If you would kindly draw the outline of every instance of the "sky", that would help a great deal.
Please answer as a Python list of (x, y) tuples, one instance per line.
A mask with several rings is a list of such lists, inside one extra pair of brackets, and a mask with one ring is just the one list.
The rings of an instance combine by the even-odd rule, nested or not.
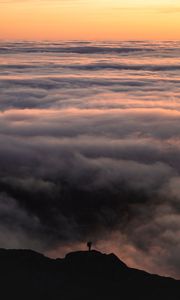
[(45, 39), (52, 40), (65, 39), (76, 40), (80, 39), (101, 40), (109, 39), (116, 40), (132, 40), (136, 39), (141, 40), (146, 39), (175, 40), (180, 38), (180, 5), (178, 0), (97, 0), (5, 0), (0, 0), (0, 39), (23, 39), (32, 40)]
[(151, 272), (180, 278), (180, 145), (179, 125), (180, 121), (180, 7), (179, 0), (0, 0), (0, 158), (0, 247), (11, 248), (30, 248), (54, 257), (60, 256), (71, 250), (84, 249), (88, 240), (92, 239), (97, 250), (114, 252), (130, 266), (144, 269)]

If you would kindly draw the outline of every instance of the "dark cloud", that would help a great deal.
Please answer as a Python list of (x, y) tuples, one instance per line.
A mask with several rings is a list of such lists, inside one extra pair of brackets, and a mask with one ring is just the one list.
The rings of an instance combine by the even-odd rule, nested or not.
[(7, 44), (3, 47), (0, 48), (0, 53), (31, 53), (65, 53), (86, 54), (110, 54), (114, 53), (125, 54), (133, 52), (146, 52), (148, 51), (153, 52), (154, 50), (155, 49), (146, 47), (146, 50), (142, 47), (122, 47), (94, 46), (86, 45), (88, 46), (82, 46), (82, 44), (79, 46), (75, 46), (67, 47), (64, 45), (60, 43), (61, 44), (55, 44), (51, 46), (49, 44), (44, 46), (40, 45), (36, 46), (38, 47), (33, 47), (37, 45), (38, 44), (29, 44), (19, 43), (15, 45), (16, 47), (11, 48), (13, 47), (7, 45)]
[[(173, 229), (165, 221), (161, 216), (164, 212), (172, 218), (176, 218), (179, 212), (178, 201), (178, 187), (180, 166), (179, 155), (179, 145), (173, 142), (178, 138), (179, 133), (170, 125), (171, 131), (168, 137), (164, 137), (164, 119), (168, 120), (167, 113), (163, 119), (160, 111), (157, 115), (158, 125), (154, 123), (153, 115), (148, 115), (152, 129), (146, 127), (146, 131), (142, 135), (144, 125), (148, 124), (147, 115), (142, 111), (142, 124), (139, 112), (128, 111), (128, 116), (123, 110), (106, 114), (92, 114), (93, 124), (89, 113), (68, 111), (37, 111), (27, 112), (10, 111), (2, 114), (1, 137), (2, 145), (0, 150), (1, 176), (0, 184), (2, 192), (15, 202), (20, 214), (10, 210), (4, 226), (4, 218), (1, 218), (3, 226), (9, 229), (10, 224), (16, 232), (17, 223), (21, 223), (21, 232), (26, 238), (20, 240), (22, 246), (30, 245), (30, 241), (27, 242), (27, 236), (34, 241), (42, 241), (36, 244), (36, 249), (50, 251), (58, 246), (70, 243), (86, 241), (89, 236), (98, 241), (107, 233), (115, 230), (125, 234), (133, 245), (148, 255), (157, 242), (160, 248), (165, 242), (170, 252), (173, 244), (166, 241), (166, 230), (173, 235)], [(28, 222), (32, 222), (32, 226), (26, 224), (26, 218), (21, 220), (21, 210), (28, 215)], [(122, 114), (124, 119), (128, 120), (131, 130), (122, 123)], [(3, 125), (7, 122), (11, 131), (7, 133)], [(176, 124), (177, 114), (173, 118), (169, 112), (169, 116)], [(159, 134), (155, 133), (154, 126), (159, 127)], [(113, 120), (117, 128), (109, 126)], [(38, 222), (38, 227), (34, 226), (34, 217)], [(160, 236), (165, 235), (165, 240), (161, 241)], [(117, 113), (119, 120), (119, 126), (116, 117)], [(138, 130), (135, 128), (138, 120)], [(153, 136), (148, 135), (152, 130)], [(82, 129), (86, 127), (86, 134)], [(92, 128), (88, 134), (88, 128)], [(3, 245), (9, 245), (9, 241)]]
[(78, 54), (82, 55), (85, 54), (91, 55), (95, 54), (96, 55), (100, 54), (121, 55), (130, 56), (132, 52), (132, 54), (144, 56), (150, 55), (154, 55), (154, 51), (157, 54), (162, 54), (162, 58), (166, 52), (169, 57), (172, 53), (177, 54), (179, 51), (179, 47), (178, 42), (174, 41), (167, 42), (159, 44), (151, 42), (136, 41), (118, 42), (102, 42), (96, 43), (89, 41), (80, 41), (68, 42), (60, 41), (49, 43), (48, 41), (43, 43), (31, 41), (27, 42), (22, 41), (18, 41), (13, 44), (6, 42), (2, 42), (0, 48), (0, 53), (5, 54), (7, 53), (12, 54), (42, 53), (63, 54)]
[(18, 64), (20, 65), (14, 64), (7, 64), (9, 65), (4, 64), (0, 66), (1, 71), (2, 70), (16, 70), (17, 72), (21, 71), (25, 69), (27, 70), (43, 68), (42, 69), (48, 68), (47, 69), (49, 72), (53, 70), (59, 69), (60, 70), (66, 71), (66, 69), (73, 69), (79, 71), (96, 71), (109, 69), (122, 71), (120, 70), (145, 71), (176, 71), (180, 70), (180, 65), (178, 64), (171, 65), (169, 64), (153, 64), (155, 65), (149, 64), (121, 64), (115, 63), (117, 64), (107, 63), (95, 63), (93, 64), (79, 64), (73, 65), (71, 64), (67, 65), (59, 64), (45, 64), (41, 65), (35, 64), (22, 64), (24, 65)]
[[(62, 46), (69, 50), (61, 56), (55, 52), (48, 55), (48, 50), (36, 57), (29, 49), (34, 47), (36, 54), (48, 45), (42, 45), (19, 43), (23, 50), (20, 57), (12, 48), (18, 46), (13, 44), (5, 45), (10, 49), (0, 62), (0, 67), (2, 71), (0, 85), (1, 92), (0, 103), (0, 237), (1, 247), (29, 247), (53, 255), (59, 255), (69, 248), (81, 247), (88, 238), (93, 239), (98, 249), (114, 251), (133, 266), (144, 268), (150, 271), (180, 277), (179, 271), (180, 259), (178, 252), (180, 227), (179, 220), (180, 209), (179, 200), (180, 166), (179, 127), (180, 118), (179, 105), (179, 68), (177, 60), (168, 48), (169, 44), (154, 45), (153, 51), (166, 53), (157, 64), (156, 56), (150, 66), (146, 63), (151, 45), (145, 49), (141, 58), (134, 53), (126, 58), (114, 46), (115, 52), (102, 55), (101, 46), (76, 46), (77, 41), (72, 48), (66, 44)], [(128, 42), (133, 50), (136, 46), (129, 41), (121, 45), (126, 50)], [(5, 56), (9, 63), (3, 64)], [(170, 64), (166, 62), (168, 53)], [(89, 53), (97, 55), (90, 58)], [(80, 49), (75, 53), (73, 48)]]

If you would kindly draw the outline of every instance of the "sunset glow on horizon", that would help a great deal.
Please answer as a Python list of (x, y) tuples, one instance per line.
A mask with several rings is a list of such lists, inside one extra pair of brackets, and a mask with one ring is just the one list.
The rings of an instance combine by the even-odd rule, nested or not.
[(72, 40), (76, 39), (81, 40), (121, 40), (136, 39), (141, 40), (145, 39), (176, 40), (180, 39), (180, 8), (179, 1), (161, 0), (145, 0), (101, 0), (97, 1), (93, 0), (86, 0), (82, 1), (78, 0), (26, 0), (14, 0), (10, 1), (4, 0), (0, 2), (0, 39), (18, 39), (37, 40), (41, 39), (54, 40)]

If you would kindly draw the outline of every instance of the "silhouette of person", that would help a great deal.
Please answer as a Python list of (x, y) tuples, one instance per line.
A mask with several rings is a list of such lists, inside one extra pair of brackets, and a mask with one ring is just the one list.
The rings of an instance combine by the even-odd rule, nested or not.
[(90, 240), (88, 243), (87, 241), (87, 246), (89, 250), (90, 251), (91, 251), (92, 243)]

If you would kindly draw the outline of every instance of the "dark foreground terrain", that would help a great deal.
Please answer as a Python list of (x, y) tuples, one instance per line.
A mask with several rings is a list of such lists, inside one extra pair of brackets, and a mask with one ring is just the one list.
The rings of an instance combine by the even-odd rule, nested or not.
[(143, 271), (132, 269), (128, 267), (113, 254), (106, 255), (96, 251), (86, 252), (76, 252), (70, 253), (63, 259), (58, 259), (54, 260), (32, 251), (28, 250), (8, 250), (0, 249), (0, 295), (2, 300), (11, 299), (38, 299), (49, 299), (53, 300), (58, 299), (86, 300), (95, 299), (102, 300), (107, 299), (111, 300), (118, 299), (127, 300), (131, 299), (144, 300), (156, 300), (167, 299), (171, 300), (180, 299), (180, 282), (170, 278), (166, 278), (155, 275), (151, 275)]

